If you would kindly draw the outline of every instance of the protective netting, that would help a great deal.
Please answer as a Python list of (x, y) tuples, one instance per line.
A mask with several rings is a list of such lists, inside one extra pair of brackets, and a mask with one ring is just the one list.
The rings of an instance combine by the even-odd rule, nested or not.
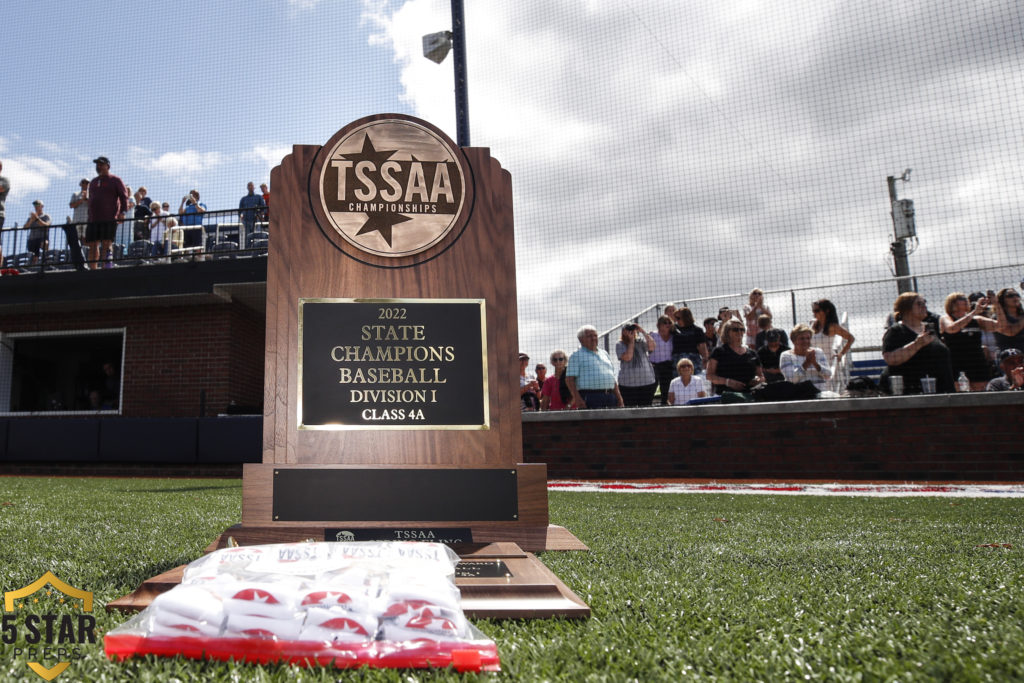
[[(1024, 76), (1021, 57), (1022, 14), (1017, 0), (969, 3), (946, 0), (910, 0), (893, 5), (840, 1), (726, 2), (665, 0), (570, 2), (465, 2), (471, 145), (486, 146), (512, 175), (515, 197), (521, 349), (544, 362), (553, 348), (576, 348), (575, 329), (587, 322), (617, 338), (619, 323), (638, 317), (649, 330), (658, 304), (687, 301), (699, 321), (761, 287), (782, 328), (810, 320), (810, 301), (825, 296), (835, 303), (862, 347), (877, 347), (895, 295), (890, 178), (897, 198), (913, 200), (915, 234), (895, 243), (910, 252), (905, 264), (936, 311), (949, 291), (997, 290), (1018, 283), (1024, 274), (1021, 232)], [(236, 208), (248, 180), (259, 185), (293, 144), (322, 144), (338, 129), (360, 116), (389, 111), (419, 115), (455, 135), (451, 59), (436, 65), (421, 56), (421, 37), (452, 26), (448, 0), (337, 2), (294, 0), (249, 7), (141, 5), (122, 32), (107, 33), (97, 51), (95, 7), (57, 13), (27, 4), (0, 26), (0, 37), (14, 45), (40, 26), (62, 39), (19, 55), (5, 70), (5, 129), (0, 132), (0, 159), (12, 184), (5, 227), (24, 222), (39, 197), (56, 225), (72, 213), (67, 201), (98, 153), (112, 157), (112, 171), (176, 210), (187, 190), (198, 189), (211, 210)], [(93, 66), (106, 52), (124, 78), (100, 78)], [(84, 85), (58, 64), (83, 66)], [(144, 40), (136, 25), (156, 34)]]

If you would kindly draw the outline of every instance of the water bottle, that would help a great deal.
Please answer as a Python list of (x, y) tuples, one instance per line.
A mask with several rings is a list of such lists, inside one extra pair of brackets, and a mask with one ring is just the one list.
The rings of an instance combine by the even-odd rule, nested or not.
[(958, 392), (970, 392), (970, 382), (964, 371), (961, 371), (957, 380)]

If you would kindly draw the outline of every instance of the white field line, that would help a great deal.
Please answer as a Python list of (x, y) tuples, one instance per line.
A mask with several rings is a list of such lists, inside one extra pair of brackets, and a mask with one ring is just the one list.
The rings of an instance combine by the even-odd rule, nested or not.
[(634, 493), (714, 493), (756, 495), (805, 495), (828, 496), (899, 497), (924, 497), (928, 496), (974, 498), (1024, 498), (1024, 484), (876, 484), (866, 483), (844, 484), (752, 483), (647, 483), (598, 481), (552, 480), (548, 484), (548, 491)]

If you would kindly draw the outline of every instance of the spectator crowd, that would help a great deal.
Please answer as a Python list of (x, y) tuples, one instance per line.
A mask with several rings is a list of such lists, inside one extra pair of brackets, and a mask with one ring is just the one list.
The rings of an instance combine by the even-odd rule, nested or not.
[(1024, 310), (1018, 290), (1008, 286), (998, 292), (951, 293), (945, 298), (941, 314), (929, 311), (926, 299), (915, 291), (898, 295), (880, 337), (884, 366), (876, 381), (866, 375), (847, 381), (844, 363), (856, 338), (841, 323), (836, 306), (826, 298), (811, 303), (811, 319), (787, 331), (774, 327), (773, 314), (760, 289), (754, 289), (742, 309), (723, 307), (699, 326), (691, 309), (667, 305), (651, 333), (635, 322), (624, 325), (614, 351), (619, 364), (617, 370), (609, 353), (599, 347), (599, 332), (593, 325), (584, 325), (576, 332), (580, 347), (570, 354), (559, 348), (550, 354), (551, 373), (542, 362), (531, 369), (528, 355), (520, 353), (521, 406), (523, 411), (662, 406), (863, 396), (984, 391), (1024, 390)]
[[(77, 270), (111, 267), (113, 247), (120, 226), (128, 226), (128, 239), (149, 244), (146, 256), (165, 256), (188, 245), (187, 229), (202, 231), (203, 216), (208, 210), (197, 189), (191, 189), (181, 200), (176, 212), (172, 212), (170, 201), (161, 202), (149, 196), (147, 188), (141, 185), (135, 192), (117, 176), (110, 172), (111, 162), (106, 156), (94, 158), (96, 176), (91, 180), (83, 178), (78, 185), (78, 191), (72, 193), (69, 205), (72, 213), (61, 227), (65, 236), (70, 259)], [(29, 266), (37, 264), (50, 247), (50, 232), (54, 222), (39, 199), (32, 201), (32, 210), (21, 229), (27, 231), (26, 250), (30, 256)], [(260, 185), (261, 192), (256, 194), (254, 183), (249, 181), (246, 194), (240, 199), (237, 215), (245, 234), (252, 234), (257, 223), (269, 221), (270, 192), (266, 183)], [(0, 230), (4, 229), (7, 197), (11, 187), (10, 180), (2, 175), (3, 165), (0, 161)], [(201, 252), (205, 235), (199, 234), (195, 246)], [(0, 263), (3, 263), (3, 245), (0, 241)]]

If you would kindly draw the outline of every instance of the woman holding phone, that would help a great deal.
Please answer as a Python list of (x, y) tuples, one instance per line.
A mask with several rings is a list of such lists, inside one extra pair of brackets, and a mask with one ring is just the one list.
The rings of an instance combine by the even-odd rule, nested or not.
[(933, 326), (926, 325), (924, 319), (928, 313), (925, 298), (914, 292), (907, 292), (899, 295), (894, 303), (893, 309), (897, 322), (887, 330), (883, 338), (883, 359), (888, 366), (882, 373), (883, 386), (888, 388), (890, 376), (902, 376), (905, 394), (922, 394), (921, 378), (927, 376), (936, 379), (936, 393), (954, 393), (954, 386), (949, 349), (939, 339)]

